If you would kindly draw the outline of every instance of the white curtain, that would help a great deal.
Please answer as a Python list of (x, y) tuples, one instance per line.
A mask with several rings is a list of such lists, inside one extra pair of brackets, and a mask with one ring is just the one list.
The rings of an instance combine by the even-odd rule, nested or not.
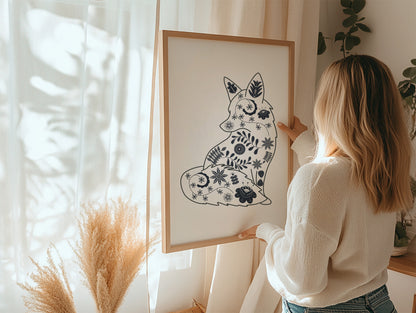
[[(50, 243), (54, 242), (64, 259), (79, 312), (95, 311), (92, 298), (82, 284), (70, 245), (77, 237), (77, 220), (80, 202), (121, 197), (129, 198), (138, 205), (145, 219), (147, 173), (152, 87), (152, 73), (156, 16), (156, 0), (0, 0), (0, 145), (0, 187), (2, 191), (0, 201), (0, 312), (24, 312), (22, 292), (15, 282), (25, 280), (27, 273), (33, 270), (29, 256), (41, 262)], [(119, 312), (167, 312), (191, 307), (192, 297), (207, 305), (210, 311), (238, 312), (259, 261), (259, 243), (246, 242), (163, 255), (159, 246), (149, 260), (149, 277), (143, 271), (133, 283)], [(296, 44), (296, 74), (296, 96), (295, 113), (308, 122), (311, 118), (316, 54), (318, 0), (160, 0), (160, 28), (295, 40)], [(153, 232), (160, 231), (159, 107), (156, 100), (155, 108), (151, 179), (151, 209), (149, 217)], [(228, 271), (231, 266), (238, 271)]]

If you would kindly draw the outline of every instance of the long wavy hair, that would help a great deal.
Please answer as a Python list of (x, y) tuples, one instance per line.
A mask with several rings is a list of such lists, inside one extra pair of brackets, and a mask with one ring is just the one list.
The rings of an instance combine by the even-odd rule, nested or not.
[(318, 138), (317, 157), (340, 156), (348, 157), (352, 163), (352, 175), (355, 181), (364, 186), (370, 200), (373, 204), (376, 212), (396, 212), (408, 209), (412, 203), (412, 196), (410, 188), (410, 168), (411, 146), (399, 93), (390, 70), (385, 64), (373, 57), (364, 55), (352, 55), (331, 64), (322, 75), (314, 109), (314, 120)]

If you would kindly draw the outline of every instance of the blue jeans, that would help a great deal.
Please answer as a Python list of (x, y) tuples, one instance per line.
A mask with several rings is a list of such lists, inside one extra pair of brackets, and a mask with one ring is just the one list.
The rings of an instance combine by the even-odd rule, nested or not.
[(337, 313), (348, 313), (352, 312), (357, 313), (397, 313), (395, 308), (389, 297), (387, 289), (385, 285), (365, 295), (353, 299), (346, 302), (323, 308), (309, 308), (300, 306), (290, 303), (283, 299), (283, 313), (330, 313), (328, 312)]

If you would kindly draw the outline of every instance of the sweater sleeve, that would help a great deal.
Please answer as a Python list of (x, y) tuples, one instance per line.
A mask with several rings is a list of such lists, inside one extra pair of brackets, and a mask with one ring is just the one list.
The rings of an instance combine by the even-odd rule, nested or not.
[(341, 193), (332, 188), (337, 185), (330, 182), (336, 177), (336, 173), (326, 173), (316, 168), (316, 164), (309, 164), (300, 169), (294, 179), (288, 193), (288, 210), (285, 231), (270, 224), (261, 224), (257, 230), (257, 236), (267, 242), (267, 247), (265, 253), (265, 258), (269, 282), (280, 294), (289, 300), (295, 300), (312, 296), (321, 292), (326, 288), (328, 280), (328, 268), (331, 255), (336, 251), (342, 226), (343, 212), (343, 202), (340, 198)]
[(302, 133), (296, 138), (291, 147), (293, 151), (295, 151), (300, 165), (303, 165), (311, 161), (314, 155), (315, 149), (315, 139), (311, 131), (308, 130)]

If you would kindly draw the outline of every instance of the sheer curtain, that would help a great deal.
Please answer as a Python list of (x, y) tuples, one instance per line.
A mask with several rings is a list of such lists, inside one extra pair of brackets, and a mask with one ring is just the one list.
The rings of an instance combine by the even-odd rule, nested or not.
[[(33, 0), (11, 1), (1, 1), (0, 42), (1, 46), (0, 117), (2, 149), (0, 153), (1, 215), (0, 312), (24, 312), (20, 291), (15, 282), (24, 280), (28, 271), (33, 270), (28, 255), (42, 262), (50, 242), (54, 243), (65, 260), (75, 294), (75, 301), (81, 312), (95, 311), (92, 300), (81, 283), (78, 270), (73, 261), (73, 253), (68, 243), (76, 239), (79, 202), (121, 197), (129, 198), (144, 211), (146, 198), (147, 157), (156, 5), (156, 1), (95, 1), (77, 0), (73, 1)], [(125, 304), (124, 312), (147, 312), (146, 281), (144, 275), (140, 275), (134, 284)]]
[[(63, 256), (75, 297), (75, 302), (80, 312), (94, 312), (94, 303), (82, 283), (70, 245), (77, 237), (77, 220), (81, 201), (128, 197), (140, 208), (144, 219), (149, 218), (152, 232), (160, 231), (159, 108), (156, 95), (150, 188), (150, 216), (146, 216), (147, 162), (151, 121), (152, 73), (157, 0), (26, 0), (16, 1), (0, 0), (0, 142), (3, 147), (0, 151), (0, 260), (0, 312), (24, 312), (22, 293), (15, 281), (25, 281), (27, 273), (33, 270), (28, 255), (40, 261), (44, 260), (47, 248), (52, 241)], [(253, 271), (259, 262), (259, 243), (246, 242), (163, 255), (158, 245), (149, 260), (149, 276), (143, 271), (132, 284), (120, 312), (167, 312), (190, 307), (193, 297), (207, 305), (210, 312), (238, 312), (251, 281)], [(302, 77), (298, 74), (295, 113), (307, 121), (311, 121), (315, 54), (319, 1), (293, 0), (160, 0), (160, 29), (167, 29), (295, 40), (297, 73), (302, 68)], [(229, 271), (230, 265), (238, 271)]]

